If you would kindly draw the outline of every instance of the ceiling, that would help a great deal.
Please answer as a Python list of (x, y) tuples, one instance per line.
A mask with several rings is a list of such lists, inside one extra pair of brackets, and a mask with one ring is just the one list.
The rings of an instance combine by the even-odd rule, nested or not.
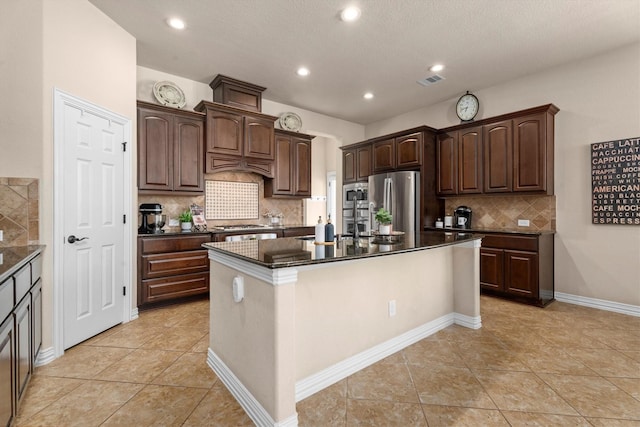
[[(473, 92), (513, 79), (640, 41), (640, 1), (634, 0), (89, 0), (137, 39), (137, 61), (139, 65), (208, 84), (218, 73), (266, 87), (263, 98), (362, 124), (367, 124), (457, 97), (469, 90)], [(435, 63), (443, 63), (447, 67), (439, 73), (445, 79), (431, 86), (421, 86), (416, 81), (434, 74), (427, 69)], [(339, 19), (340, 10), (349, 5), (357, 5), (363, 13), (359, 21), (347, 24)], [(166, 25), (165, 20), (175, 15), (186, 21), (186, 29), (180, 32)], [(294, 73), (299, 66), (307, 66), (312, 74), (303, 78)], [(367, 90), (375, 94), (372, 100), (362, 99)]]

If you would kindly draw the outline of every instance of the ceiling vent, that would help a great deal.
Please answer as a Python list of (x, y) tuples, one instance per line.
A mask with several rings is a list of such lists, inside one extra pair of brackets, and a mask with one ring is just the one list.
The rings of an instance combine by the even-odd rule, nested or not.
[(421, 80), (419, 80), (416, 82), (424, 86), (428, 86), (439, 82), (445, 79), (445, 78), (437, 74), (433, 74), (435, 75), (429, 76)]

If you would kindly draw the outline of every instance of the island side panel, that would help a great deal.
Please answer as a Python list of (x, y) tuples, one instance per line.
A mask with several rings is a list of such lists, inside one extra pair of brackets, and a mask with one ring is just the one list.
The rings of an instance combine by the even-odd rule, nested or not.
[[(277, 286), (255, 278), (212, 260), (210, 278), (210, 348), (227, 366), (276, 422), (295, 416), (294, 340), (295, 320), (295, 288), (293, 283)], [(232, 281), (238, 274), (244, 278), (244, 299), (238, 303), (234, 302), (232, 292)]]
[[(481, 239), (468, 242), (453, 247), (453, 259), (454, 309), (458, 318), (455, 322), (465, 326), (477, 329), (481, 327), (480, 312), (480, 253)], [(465, 315), (465, 319), (460, 318)], [(466, 268), (458, 268), (462, 266)]]
[[(454, 309), (453, 292), (453, 245), (440, 248), (322, 265), (310, 269), (299, 269), (296, 290), (296, 380), (301, 380), (361, 352), (434, 320), (453, 313)], [(396, 303), (396, 315), (390, 318), (388, 305), (394, 299)], [(465, 269), (469, 266), (459, 266)]]

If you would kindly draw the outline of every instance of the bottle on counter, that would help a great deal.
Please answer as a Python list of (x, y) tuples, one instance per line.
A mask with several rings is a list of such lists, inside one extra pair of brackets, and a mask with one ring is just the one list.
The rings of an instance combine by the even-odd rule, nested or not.
[(331, 221), (330, 215), (328, 215), (327, 223), (325, 227), (325, 242), (333, 242), (335, 238), (334, 231), (334, 227)]
[(315, 241), (321, 243), (325, 242), (325, 227), (322, 221), (322, 219), (320, 215), (318, 221), (318, 222), (315, 227)]
[(435, 227), (438, 228), (443, 228), (444, 225), (442, 220), (441, 218), (437, 218), (436, 222), (435, 223)]

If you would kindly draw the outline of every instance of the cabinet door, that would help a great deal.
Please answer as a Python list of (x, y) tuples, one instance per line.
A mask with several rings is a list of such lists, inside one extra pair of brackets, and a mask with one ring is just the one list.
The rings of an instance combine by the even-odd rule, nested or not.
[(480, 253), (480, 284), (482, 288), (502, 291), (504, 288), (504, 251), (500, 249), (486, 248), (481, 248)]
[(372, 147), (373, 165), (373, 172), (375, 173), (387, 171), (395, 169), (396, 152), (395, 139), (389, 139), (387, 140), (374, 142)]
[[(235, 114), (208, 109), (207, 112), (207, 128), (206, 149), (207, 153), (219, 154), (230, 156), (242, 156), (243, 133), (243, 116), (239, 114)], [(210, 163), (207, 163), (207, 168), (206, 172), (214, 172), (208, 168)]]
[(476, 128), (465, 129), (458, 132), (458, 193), (463, 194), (482, 193), (482, 127), (474, 127)]
[(209, 267), (208, 252), (204, 250), (177, 252), (157, 254), (145, 255), (141, 257), (142, 266), (142, 279), (148, 279), (166, 276), (208, 271)]
[(140, 190), (162, 190), (171, 191), (173, 187), (173, 115), (146, 109), (138, 109), (138, 185)]
[(268, 119), (246, 116), (244, 119), (244, 156), (248, 157), (271, 160), (275, 160), (275, 150), (274, 123)]
[(356, 157), (357, 163), (356, 181), (364, 181), (366, 182), (371, 174), (371, 146), (364, 146), (356, 149)]
[(356, 150), (350, 149), (352, 150), (343, 150), (343, 183), (351, 183), (356, 181), (357, 166), (356, 157)]
[(510, 294), (516, 295), (529, 298), (538, 297), (538, 257), (537, 253), (520, 251), (505, 250), (505, 291)]
[(437, 193), (440, 195), (453, 195), (457, 194), (457, 170), (458, 164), (457, 157), (457, 133), (451, 133), (449, 134), (442, 134), (438, 135), (436, 147), (437, 167)]
[(293, 138), (293, 146), (294, 170), (293, 176), (294, 178), (294, 184), (293, 195), (298, 196), (311, 196), (311, 141), (299, 138)]
[(8, 426), (12, 420), (16, 405), (14, 386), (14, 381), (15, 375), (14, 368), (15, 364), (14, 341), (14, 325), (13, 316), (9, 316), (5, 322), (0, 327), (0, 425), (4, 426)]
[(16, 391), (19, 399), (25, 389), (31, 370), (31, 300), (28, 294), (15, 310), (16, 356), (16, 377), (17, 381), (16, 386)]
[(290, 195), (293, 189), (292, 170), (293, 172), (292, 155), (292, 150), (293, 152), (291, 137), (287, 135), (282, 135), (278, 134), (275, 138), (276, 161), (275, 172), (275, 177), (271, 184), (271, 195)]
[(484, 157), (484, 193), (499, 192), (512, 192), (513, 165), (513, 157), (512, 150), (513, 146), (512, 131), (512, 123), (510, 119), (505, 121), (483, 126), (483, 133)]
[(35, 367), (35, 363), (42, 344), (42, 288), (41, 283), (40, 279), (31, 291), (32, 305), (32, 323), (33, 327), (31, 345), (32, 367)]
[(174, 129), (174, 191), (195, 191), (200, 192), (204, 191), (204, 169), (203, 165), (204, 157), (204, 123), (200, 120), (177, 116), (176, 115)]
[(422, 163), (422, 159), (423, 137), (421, 132), (416, 133), (396, 138), (395, 140), (396, 152), (396, 168), (419, 167)]
[(514, 131), (513, 142), (513, 168), (514, 178), (513, 185), (513, 191), (521, 192), (536, 191), (546, 191), (546, 159), (547, 155), (546, 136), (546, 125), (544, 113), (530, 116), (519, 118), (513, 120)]

